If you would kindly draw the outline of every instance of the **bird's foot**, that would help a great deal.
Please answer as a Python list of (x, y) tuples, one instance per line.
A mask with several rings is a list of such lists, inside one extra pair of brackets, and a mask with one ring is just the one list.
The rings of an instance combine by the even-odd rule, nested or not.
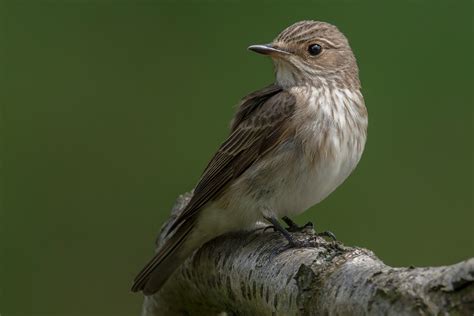
[(298, 240), (293, 237), (290, 230), (283, 228), (280, 224), (276, 218), (270, 217), (265, 218), (273, 225), (269, 226), (268, 226), (264, 229), (269, 229), (271, 228), (280, 233), (287, 239), (289, 248), (300, 248), (305, 246), (305, 243)]
[[(314, 231), (316, 230), (312, 222), (309, 222), (302, 226), (298, 226), (293, 220), (286, 216), (285, 215), (282, 219), (288, 226), (287, 231), (292, 232), (303, 232), (308, 230), (312, 230)], [(318, 237), (326, 237), (330, 238), (334, 241), (337, 241), (335, 234), (330, 231), (324, 231), (319, 233), (315, 232)]]
[(319, 237), (327, 237), (333, 240), (333, 241), (337, 241), (337, 239), (335, 235), (335, 234), (330, 231), (322, 231), (324, 232), (317, 233), (315, 234)]

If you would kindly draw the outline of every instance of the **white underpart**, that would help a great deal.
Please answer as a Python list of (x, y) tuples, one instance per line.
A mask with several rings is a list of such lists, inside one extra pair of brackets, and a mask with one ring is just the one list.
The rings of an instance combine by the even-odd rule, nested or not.
[[(345, 90), (339, 90), (317, 89), (313, 88), (311, 92), (312, 96), (309, 101), (312, 114), (302, 113), (311, 118), (305, 121), (299, 129), (299, 134), (295, 141), (296, 145), (303, 139), (304, 145), (302, 150), (305, 154), (294, 152), (292, 156), (288, 158), (288, 167), (275, 174), (279, 176), (273, 182), (283, 181), (285, 185), (280, 187), (279, 192), (272, 198), (272, 210), (277, 217), (294, 215), (302, 212), (321, 201), (336, 189), (352, 172), (360, 159), (365, 141), (365, 133), (359, 135), (350, 128), (344, 111), (354, 107), (354, 102), (360, 102), (360, 94)], [(308, 156), (313, 155), (314, 150), (320, 142), (325, 130), (328, 136), (326, 150), (319, 150), (313, 162)], [(357, 117), (357, 111), (350, 109), (351, 114), (356, 121), (364, 126), (367, 122), (365, 117)], [(338, 133), (339, 128), (344, 131)]]

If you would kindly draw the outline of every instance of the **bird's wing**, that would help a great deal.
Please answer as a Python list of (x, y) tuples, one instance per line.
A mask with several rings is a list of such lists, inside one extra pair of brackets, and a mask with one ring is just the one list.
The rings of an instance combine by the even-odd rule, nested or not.
[(243, 99), (234, 119), (230, 135), (210, 161), (194, 191), (193, 197), (168, 231), (169, 238), (157, 252), (154, 257), (142, 270), (135, 279), (131, 291), (143, 290), (146, 295), (151, 294), (160, 289), (167, 279), (189, 253), (183, 253), (182, 246), (193, 229), (201, 208), (207, 203), (215, 199), (237, 178), (254, 163), (282, 141), (292, 131), (288, 122), (293, 113), (295, 105), (295, 100), (293, 96), (277, 87), (270, 86)]
[(210, 161), (194, 191), (194, 195), (186, 207), (171, 227), (170, 232), (189, 219), (195, 219), (200, 209), (207, 203), (215, 199), (237, 178), (253, 164), (283, 140), (285, 136), (292, 132), (288, 120), (293, 114), (296, 102), (294, 96), (278, 87), (272, 85), (243, 99), (241, 105), (234, 118), (231, 129), (231, 133), (227, 139), (220, 147), (217, 152)]
[(270, 98), (278, 93), (282, 92), (282, 88), (276, 85), (272, 84), (264, 88), (251, 93), (242, 99), (234, 116), (231, 123), (231, 133), (245, 120), (252, 114), (255, 109), (259, 107), (264, 103)]

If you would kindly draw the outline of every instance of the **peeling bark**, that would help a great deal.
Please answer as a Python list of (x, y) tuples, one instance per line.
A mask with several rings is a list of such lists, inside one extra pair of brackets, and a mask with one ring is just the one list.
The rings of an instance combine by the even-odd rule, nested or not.
[[(369, 250), (355, 247), (347, 247), (339, 242), (329, 241), (315, 235), (311, 229), (292, 234), (304, 246), (300, 248), (289, 248), (286, 241), (276, 232), (259, 230), (229, 234), (216, 238), (205, 245), (181, 266), (158, 293), (145, 298), (141, 315), (362, 315), (474, 315), (474, 258), (450, 266), (423, 268), (393, 268), (386, 265)], [(179, 197), (168, 222), (164, 226), (157, 241), (158, 247), (162, 242), (161, 238), (189, 200), (190, 194)]]

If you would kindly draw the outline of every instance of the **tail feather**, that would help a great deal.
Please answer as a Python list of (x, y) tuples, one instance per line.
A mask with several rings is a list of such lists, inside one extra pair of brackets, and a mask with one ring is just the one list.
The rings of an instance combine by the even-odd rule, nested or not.
[(165, 242), (152, 259), (140, 272), (134, 280), (131, 290), (134, 292), (143, 291), (145, 295), (150, 295), (158, 291), (172, 274), (190, 254), (195, 249), (184, 249), (190, 247), (183, 247), (183, 245), (192, 230), (194, 226), (194, 221), (191, 217), (181, 225), (171, 237)]

